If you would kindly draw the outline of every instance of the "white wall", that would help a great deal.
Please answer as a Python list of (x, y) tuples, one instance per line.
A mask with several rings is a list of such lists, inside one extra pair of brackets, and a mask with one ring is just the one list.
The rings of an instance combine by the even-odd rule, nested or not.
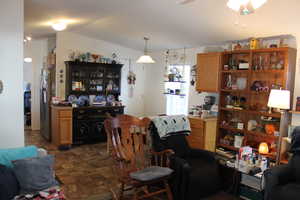
[(26, 63), (24, 64), (24, 68), (25, 72), (28, 68), (31, 68), (29, 72), (26, 73), (31, 73), (31, 119), (31, 129), (34, 130), (39, 130), (40, 128), (40, 76), (42, 67), (48, 52), (48, 45), (47, 47), (48, 42), (47, 39), (39, 40), (35, 40), (36, 39), (26, 43), (24, 46), (24, 56), (27, 57), (31, 57), (32, 59), (32, 63)]
[[(98, 40), (83, 36), (75, 33), (67, 32), (58, 32), (56, 38), (56, 48), (57, 78), (57, 96), (65, 99), (65, 83), (60, 83), (59, 72), (61, 69), (65, 71), (65, 66), (64, 61), (68, 61), (68, 56), (71, 51), (92, 52), (90, 53), (100, 54), (106, 57), (111, 57), (112, 53), (116, 53), (121, 58), (121, 61), (124, 65), (122, 69), (121, 92), (121, 96), (120, 98), (125, 106), (125, 113), (137, 116), (144, 116), (144, 95), (145, 73), (144, 66), (134, 63), (142, 53), (142, 52), (131, 49), (115, 44), (100, 40)], [(135, 84), (134, 94), (132, 98), (128, 97), (129, 91), (128, 93), (129, 88), (127, 83), (128, 67), (128, 60), (124, 60), (129, 58), (133, 59), (132, 60), (132, 68), (137, 77), (136, 86)]]
[[(33, 71), (32, 63), (25, 63), (24, 61), (23, 67), (24, 65), (23, 70), (23, 86), (24, 90), (25, 90), (28, 83), (30, 83), (32, 85), (33, 76), (33, 72), (32, 69)], [(24, 54), (25, 56), (25, 51)]]
[[(147, 77), (146, 75), (145, 96), (145, 116), (151, 116), (161, 114), (166, 114), (166, 98), (164, 94), (164, 84), (165, 64), (166, 66), (165, 59), (165, 52), (160, 51), (158, 52), (154, 52), (150, 54), (156, 62), (155, 64), (151, 64), (147, 66), (146, 71)], [(190, 85), (189, 92), (189, 108), (194, 105), (200, 105), (204, 103), (204, 97), (207, 95), (219, 96), (217, 94), (209, 93), (199, 93), (195, 90), (195, 86)], [(194, 48), (186, 49), (186, 59), (185, 63), (191, 66), (195, 65), (197, 61), (197, 53), (204, 52), (205, 48), (203, 46), (198, 48)], [(171, 50), (170, 53), (169, 64), (177, 64), (172, 57), (176, 51), (179, 56), (183, 54), (183, 49), (179, 50)]]
[(0, 97), (0, 148), (4, 148), (24, 146), (24, 133), (23, 102), (23, 23), (24, 19), (23, 14), (23, 0), (11, 0), (1, 2), (0, 11), (0, 25), (1, 29), (0, 34), (0, 58), (1, 62), (0, 73), (0, 80), (2, 80), (4, 84), (4, 90)]

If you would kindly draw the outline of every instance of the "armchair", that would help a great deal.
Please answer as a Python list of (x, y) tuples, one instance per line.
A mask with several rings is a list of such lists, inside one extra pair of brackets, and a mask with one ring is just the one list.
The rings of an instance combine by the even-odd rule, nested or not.
[(152, 145), (155, 151), (161, 151), (165, 149), (171, 149), (175, 152), (175, 156), (171, 157), (171, 167), (175, 172), (173, 177), (170, 182), (171, 188), (173, 192), (175, 200), (196, 200), (207, 197), (218, 192), (221, 188), (221, 183), (219, 174), (218, 165), (217, 161), (215, 160), (214, 153), (208, 151), (195, 149), (190, 148), (187, 142), (184, 134), (179, 134), (170, 136), (161, 140), (154, 125), (152, 123), (151, 127)]
[(299, 199), (300, 195), (300, 127), (296, 127), (292, 134), (292, 142), (290, 152), (293, 153), (293, 157), (289, 161), (287, 165), (282, 165), (274, 167), (265, 171), (264, 175), (265, 179), (265, 191), (264, 200), (281, 200), (286, 199), (291, 200), (295, 200)]
[(265, 180), (265, 195), (264, 199), (267, 200), (281, 200), (286, 199), (291, 200), (295, 200), (299, 199), (300, 193), (300, 155), (294, 155), (287, 165), (282, 165), (266, 170), (264, 174)]

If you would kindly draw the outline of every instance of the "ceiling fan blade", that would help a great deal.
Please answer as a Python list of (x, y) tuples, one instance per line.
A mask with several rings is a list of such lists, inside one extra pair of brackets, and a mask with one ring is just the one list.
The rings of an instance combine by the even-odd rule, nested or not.
[(177, 0), (177, 4), (181, 4), (182, 5), (190, 3), (196, 0)]

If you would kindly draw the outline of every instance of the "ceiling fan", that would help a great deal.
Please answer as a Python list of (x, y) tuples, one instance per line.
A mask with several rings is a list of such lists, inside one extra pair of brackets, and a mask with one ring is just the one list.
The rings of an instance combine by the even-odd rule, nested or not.
[[(248, 15), (254, 12), (254, 10), (260, 7), (268, 1), (266, 0), (228, 0), (227, 5), (227, 6), (233, 10), (238, 12), (242, 15)], [(197, 0), (176, 0), (177, 4), (183, 5), (186, 4), (196, 1)]]

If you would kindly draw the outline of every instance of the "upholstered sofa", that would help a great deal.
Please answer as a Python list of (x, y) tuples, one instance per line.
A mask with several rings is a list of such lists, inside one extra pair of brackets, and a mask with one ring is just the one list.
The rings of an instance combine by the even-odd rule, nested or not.
[(18, 148), (10, 149), (0, 149), (0, 200), (5, 200), (64, 200), (65, 198), (63, 193), (54, 177), (53, 165), (54, 161), (54, 156), (48, 155), (47, 151), (43, 149), (39, 149), (34, 146), (27, 147)]

